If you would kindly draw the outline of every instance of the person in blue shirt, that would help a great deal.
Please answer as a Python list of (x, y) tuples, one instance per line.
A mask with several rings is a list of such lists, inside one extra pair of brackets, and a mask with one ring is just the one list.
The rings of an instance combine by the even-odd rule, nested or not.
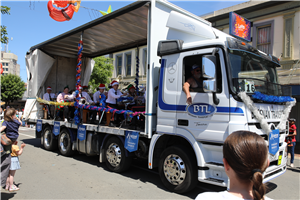
[(19, 136), (18, 129), (19, 131), (19, 127), (22, 123), (20, 119), (18, 117), (17, 119), (16, 113), (17, 111), (13, 108), (8, 108), (5, 113), (4, 116), (4, 120), (6, 120), (2, 123), (2, 127), (0, 128), (0, 132), (4, 131), (6, 128), (6, 136), (13, 142), (17, 140)]

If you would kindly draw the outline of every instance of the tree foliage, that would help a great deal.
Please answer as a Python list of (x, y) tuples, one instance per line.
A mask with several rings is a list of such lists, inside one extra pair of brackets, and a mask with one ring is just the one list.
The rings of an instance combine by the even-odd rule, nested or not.
[(110, 83), (110, 79), (112, 75), (113, 68), (114, 68), (112, 63), (113, 59), (107, 57), (101, 56), (99, 57), (94, 58), (95, 64), (93, 71), (91, 75), (89, 85), (91, 90), (94, 92), (96, 91), (100, 84), (101, 83), (106, 84), (106, 86)]
[(11, 74), (6, 75), (8, 76), (1, 76), (1, 101), (5, 101), (7, 106), (8, 104), (14, 100), (16, 100), (22, 97), (26, 89), (24, 83), (19, 76)]
[[(6, 44), (7, 44), (8, 40), (7, 33), (8, 35), (6, 28), (6, 26), (1, 25), (1, 43)], [(6, 6), (1, 6), (1, 14), (6, 14), (10, 15), (10, 8)]]

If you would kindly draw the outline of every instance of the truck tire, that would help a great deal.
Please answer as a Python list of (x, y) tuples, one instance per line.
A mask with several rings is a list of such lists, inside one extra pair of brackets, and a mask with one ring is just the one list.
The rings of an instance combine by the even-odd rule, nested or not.
[(57, 140), (52, 132), (52, 130), (50, 126), (47, 126), (44, 130), (41, 137), (41, 143), (44, 147), (47, 150), (52, 151), (57, 149)]
[(128, 170), (130, 166), (132, 161), (132, 157), (126, 157), (125, 153), (125, 149), (123, 143), (116, 137), (112, 137), (110, 138), (109, 138), (105, 145), (105, 161), (107, 166), (111, 171), (120, 173), (121, 172)]
[(197, 166), (195, 158), (192, 157), (193, 153), (183, 146), (172, 146), (165, 149), (161, 155), (159, 162), (159, 174), (161, 179), (163, 183), (167, 189), (173, 192), (182, 194), (191, 190), (197, 185), (197, 177), (198, 179), (197, 170)]
[(65, 129), (62, 129), (59, 135), (58, 140), (58, 147), (61, 154), (65, 156), (70, 156), (74, 154), (74, 151), (72, 149), (72, 143), (70, 135), (67, 129), (63, 128)]

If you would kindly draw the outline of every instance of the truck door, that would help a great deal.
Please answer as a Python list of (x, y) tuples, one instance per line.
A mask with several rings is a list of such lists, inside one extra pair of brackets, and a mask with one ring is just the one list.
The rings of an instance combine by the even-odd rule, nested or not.
[[(202, 57), (205, 55), (212, 55), (213, 47), (208, 49), (203, 49), (185, 52), (181, 53), (178, 62), (178, 69), (177, 85), (178, 91), (176, 95), (177, 109), (176, 121), (177, 131), (178, 134), (187, 131), (195, 137), (197, 141), (215, 143), (223, 143), (224, 139), (227, 136), (229, 120), (229, 111), (230, 113), (228, 90), (227, 86), (226, 74), (223, 51), (219, 48), (217, 53), (215, 54), (216, 58), (216, 96), (219, 100), (219, 104), (217, 106), (213, 100), (213, 93), (209, 92), (204, 92), (203, 88), (190, 88), (190, 92), (192, 100), (192, 104), (188, 106), (186, 95), (183, 89), (183, 85), (187, 80), (193, 76), (192, 67), (195, 64), (202, 67)], [(204, 87), (209, 87), (208, 85), (204, 85)]]

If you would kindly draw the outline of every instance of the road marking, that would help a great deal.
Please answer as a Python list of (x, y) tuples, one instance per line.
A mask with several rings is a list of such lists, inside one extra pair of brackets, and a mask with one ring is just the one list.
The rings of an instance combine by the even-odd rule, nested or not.
[(35, 138), (35, 136), (27, 135), (28, 134), (19, 133), (19, 135), (27, 136), (28, 137)]

